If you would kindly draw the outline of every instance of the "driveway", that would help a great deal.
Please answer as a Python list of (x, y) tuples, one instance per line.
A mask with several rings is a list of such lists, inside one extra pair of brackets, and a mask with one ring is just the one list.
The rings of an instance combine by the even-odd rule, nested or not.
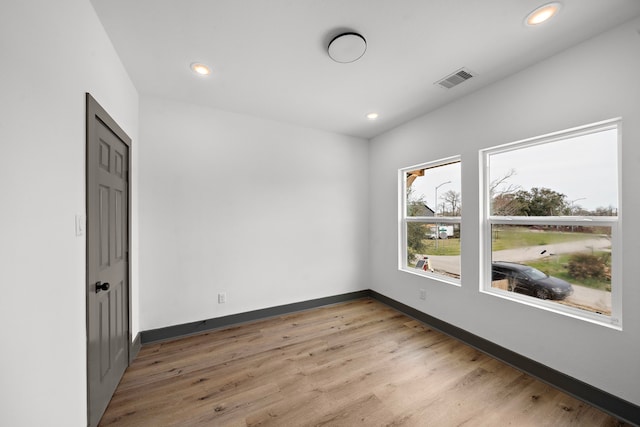
[(606, 291), (586, 287), (578, 285), (573, 285), (574, 293), (564, 300), (559, 302), (564, 304), (596, 312), (607, 315), (611, 315), (611, 293)]

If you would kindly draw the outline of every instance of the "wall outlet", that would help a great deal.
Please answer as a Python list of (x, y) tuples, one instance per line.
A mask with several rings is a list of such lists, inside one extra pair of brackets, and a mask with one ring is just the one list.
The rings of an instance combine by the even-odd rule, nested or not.
[(420, 294), (420, 299), (422, 300), (426, 300), (426, 290), (424, 289), (420, 289), (420, 293), (419, 296)]
[(218, 302), (219, 304), (223, 304), (226, 303), (226, 299), (227, 299), (226, 293), (218, 293)]

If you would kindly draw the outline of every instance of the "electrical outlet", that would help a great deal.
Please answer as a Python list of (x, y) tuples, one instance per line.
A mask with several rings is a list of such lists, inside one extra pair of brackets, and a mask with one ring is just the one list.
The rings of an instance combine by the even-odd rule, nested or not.
[(422, 300), (426, 300), (426, 290), (424, 289), (420, 289), (420, 299)]
[(218, 302), (219, 304), (223, 304), (226, 303), (226, 299), (227, 299), (226, 293), (218, 293)]

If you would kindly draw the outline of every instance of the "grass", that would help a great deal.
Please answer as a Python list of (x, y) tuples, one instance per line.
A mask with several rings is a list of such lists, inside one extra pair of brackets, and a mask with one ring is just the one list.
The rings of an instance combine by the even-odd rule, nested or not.
[(522, 227), (511, 227), (494, 230), (492, 238), (492, 250), (496, 251), (524, 247), (545, 245), (570, 242), (590, 239), (596, 237), (594, 234), (588, 233), (567, 232), (555, 231), (535, 231)]
[[(534, 231), (524, 227), (515, 227), (511, 226), (508, 228), (500, 229), (496, 234), (494, 230), (492, 242), (492, 250), (495, 251), (532, 246), (537, 246), (591, 239), (597, 237), (593, 234), (589, 233), (565, 232), (557, 231)], [(426, 248), (425, 254), (448, 256), (460, 255), (460, 238), (437, 239), (424, 239), (423, 242)]]
[(460, 238), (449, 238), (447, 239), (441, 239), (437, 240), (433, 239), (426, 239), (422, 242), (426, 245), (426, 254), (430, 255), (434, 255), (451, 256), (460, 255)]
[(538, 261), (528, 261), (526, 264), (537, 269), (542, 271), (551, 276), (557, 277), (573, 284), (611, 292), (611, 282), (607, 279), (596, 279), (592, 278), (588, 279), (579, 279), (575, 278), (569, 274), (567, 266), (570, 258), (572, 254), (564, 254), (542, 259)]

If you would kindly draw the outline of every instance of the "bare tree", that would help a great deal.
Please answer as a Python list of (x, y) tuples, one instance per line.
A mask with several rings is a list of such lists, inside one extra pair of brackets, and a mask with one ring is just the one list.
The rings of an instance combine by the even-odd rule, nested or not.
[(522, 210), (521, 201), (516, 198), (516, 193), (522, 190), (520, 185), (510, 183), (509, 180), (518, 173), (512, 168), (503, 175), (491, 181), (489, 186), (490, 198), (492, 205), (491, 211), (493, 215), (499, 215), (508, 216), (513, 215)]
[(441, 198), (443, 201), (443, 213), (453, 216), (460, 216), (461, 204), (461, 198), (460, 193), (453, 190), (449, 190), (442, 195)]
[(492, 205), (492, 214), (500, 216), (518, 216), (524, 209), (522, 198), (517, 197), (518, 192), (515, 193), (501, 193), (494, 195), (491, 201)]
[(512, 168), (508, 171), (502, 176), (497, 178), (490, 182), (489, 188), (491, 199), (497, 194), (513, 194), (521, 189), (521, 185), (512, 184), (507, 181), (511, 178), (517, 174), (516, 170)]

